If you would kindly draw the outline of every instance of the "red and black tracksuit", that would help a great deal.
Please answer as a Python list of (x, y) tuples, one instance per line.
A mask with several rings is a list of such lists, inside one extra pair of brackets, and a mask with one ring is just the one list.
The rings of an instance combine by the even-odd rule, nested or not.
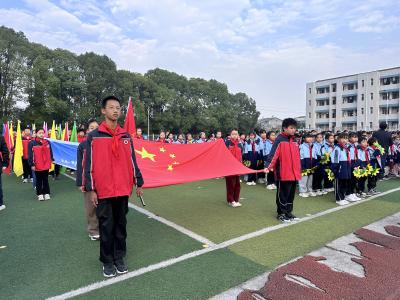
[(297, 181), (301, 180), (301, 168), (299, 146), (294, 140), (294, 136), (289, 136), (282, 132), (276, 139), (270, 152), (266, 160), (266, 167), (270, 170), (274, 170), (275, 177), (277, 184), (277, 189), (276, 202), (278, 215), (287, 214), (292, 214), (293, 206)]
[[(240, 183), (240, 176), (238, 175), (235, 175), (231, 176), (227, 176), (225, 177), (226, 183), (227, 197), (227, 201), (228, 203), (239, 202), (240, 198), (240, 192), (241, 188)], [(242, 156), (243, 146), (240, 142), (239, 140), (227, 140), (226, 143), (225, 143), (229, 150), (236, 159), (241, 162), (242, 160)]]
[(43, 195), (50, 194), (50, 189), (48, 180), (49, 170), (53, 161), (54, 160), (50, 143), (46, 140), (37, 138), (32, 140), (29, 144), (28, 151), (28, 161), (30, 167), (35, 167), (36, 185), (36, 191), (37, 195)]
[(32, 177), (32, 171), (29, 162), (28, 158), (29, 154), (29, 145), (31, 141), (32, 141), (30, 137), (22, 137), (23, 153), (22, 161), (23, 167), (23, 179), (33, 178)]
[(128, 212), (128, 199), (131, 194), (135, 184), (140, 188), (144, 183), (143, 178), (137, 164), (132, 139), (130, 135), (119, 126), (112, 130), (104, 121), (98, 128), (88, 134), (84, 167), (84, 174), (83, 183), (86, 191), (96, 191), (98, 198), (98, 205), (96, 211), (99, 221), (100, 243), (100, 261), (104, 263), (112, 263), (124, 257), (126, 253), (126, 215)]

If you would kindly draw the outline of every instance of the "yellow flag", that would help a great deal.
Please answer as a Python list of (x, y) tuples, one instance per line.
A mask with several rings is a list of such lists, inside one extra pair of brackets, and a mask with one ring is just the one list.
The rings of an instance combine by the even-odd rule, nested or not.
[(23, 163), (22, 165), (23, 149), (22, 138), (20, 125), (20, 121), (18, 119), (17, 131), (17, 135), (15, 145), (14, 162), (13, 166), (13, 170), (17, 177), (20, 177), (23, 173)]
[[(56, 132), (55, 132), (56, 130), (55, 121), (53, 120), (51, 132), (50, 138), (52, 139), (56, 139), (57, 138), (56, 136)], [(55, 167), (55, 166), (56, 165), (52, 164), (50, 169), (49, 172), (50, 172), (54, 171)]]

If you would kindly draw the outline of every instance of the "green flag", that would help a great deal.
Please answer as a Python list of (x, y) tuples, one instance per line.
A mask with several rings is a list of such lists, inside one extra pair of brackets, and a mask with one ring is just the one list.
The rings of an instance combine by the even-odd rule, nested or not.
[(76, 123), (75, 121), (73, 127), (70, 138), (70, 142), (78, 142), (77, 131)]

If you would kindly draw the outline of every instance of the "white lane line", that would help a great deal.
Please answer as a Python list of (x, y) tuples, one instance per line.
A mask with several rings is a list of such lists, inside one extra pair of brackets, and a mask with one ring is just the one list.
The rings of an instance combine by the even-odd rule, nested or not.
[[(177, 224), (162, 217), (158, 216), (151, 212), (143, 208), (137, 206), (129, 202), (128, 205), (131, 208), (143, 214), (168, 226), (173, 228), (178, 231), (190, 237), (191, 238), (200, 242), (207, 246), (207, 247), (216, 245), (215, 244), (215, 243), (204, 237), (200, 235), (195, 233), (184, 227)], [(67, 174), (62, 174), (65, 176), (73, 180), (75, 180), (75, 178)]]
[(170, 259), (145, 267), (125, 274), (114, 278), (94, 283), (84, 287), (82, 287), (48, 299), (52, 300), (67, 299), (80, 295), (85, 294), (98, 289), (120, 282), (139, 276), (152, 271), (159, 270), (183, 261), (211, 252), (225, 248), (246, 240), (263, 235), (263, 234), (286, 227), (291, 226), (317, 218), (352, 206), (357, 205), (400, 190), (400, 188), (395, 188), (363, 200), (344, 206), (337, 207), (303, 218), (299, 221), (286, 224), (282, 224), (270, 227), (267, 227), (262, 229), (215, 245), (204, 249), (191, 252), (176, 258)]
[(178, 231), (200, 242), (209, 246), (213, 246), (216, 244), (206, 238), (195, 233), (186, 228), (168, 220), (162, 217), (158, 216), (151, 212), (147, 210), (137, 206), (129, 202), (128, 206), (133, 209), (143, 214), (168, 226), (173, 228)]

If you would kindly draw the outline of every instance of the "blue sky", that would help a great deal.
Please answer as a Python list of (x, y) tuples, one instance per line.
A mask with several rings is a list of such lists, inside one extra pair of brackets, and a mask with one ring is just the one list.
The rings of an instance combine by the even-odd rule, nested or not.
[(400, 65), (400, 1), (352, 0), (311, 1), (241, 0), (198, 0), (113, 0), (103, 1), (85, 0), (41, 0), (11, 1), (0, 1), (1, 24), (24, 32), (31, 41), (41, 43), (51, 48), (65, 48), (77, 53), (91, 51), (111, 57), (119, 68), (143, 73), (152, 68), (160, 67), (191, 77), (214, 78), (227, 84), (231, 92), (243, 91), (255, 99), (262, 116), (297, 116), (305, 113), (305, 83), (315, 80)]

